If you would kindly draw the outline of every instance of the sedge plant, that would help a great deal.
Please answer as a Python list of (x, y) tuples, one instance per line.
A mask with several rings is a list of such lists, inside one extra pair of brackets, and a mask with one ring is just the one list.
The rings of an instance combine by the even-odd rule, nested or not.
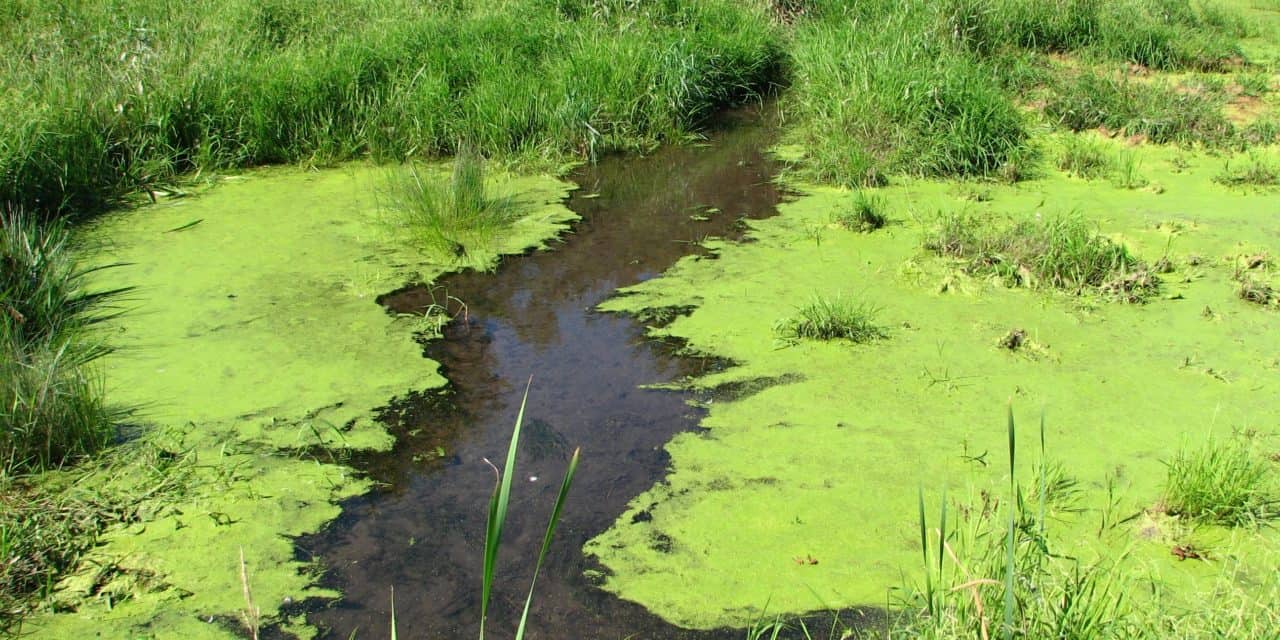
[[(511, 480), (515, 473), (518, 446), (530, 387), (532, 382), (531, 378), (524, 394), (513, 430), (506, 460), (502, 471), (493, 466), (496, 478), (495, 487), (490, 500), (485, 537), (479, 637), (484, 640), (489, 610), (489, 604), (493, 589), (497, 557), (502, 541), (503, 528), (509, 511), (511, 492)], [(537, 558), (529, 590), (515, 635), (516, 640), (522, 640), (525, 633), (530, 607), (533, 597), (539, 572), (547, 554), (557, 526), (579, 462), (580, 450), (576, 448), (569, 462), (560, 488), (557, 494)]]

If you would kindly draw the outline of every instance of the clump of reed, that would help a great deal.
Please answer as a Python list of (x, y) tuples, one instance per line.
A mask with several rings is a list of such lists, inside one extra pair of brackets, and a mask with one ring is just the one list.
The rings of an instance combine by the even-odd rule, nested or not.
[(832, 218), (834, 223), (848, 230), (867, 233), (880, 229), (888, 223), (888, 216), (884, 213), (885, 203), (882, 198), (867, 194), (863, 191), (858, 191), (848, 205), (836, 211)]
[(923, 488), (920, 492), (917, 518), (923, 565), (923, 582), (910, 590), (909, 608), (894, 620), (895, 636), (912, 638), (1023, 637), (1097, 638), (1125, 629), (1130, 608), (1124, 585), (1106, 563), (1088, 564), (1053, 553), (1046, 523), (1053, 513), (1075, 509), (1075, 482), (1048, 458), (1043, 415), (1040, 422), (1039, 443), (1040, 454), (1031, 491), (1024, 490), (1017, 473), (1018, 441), (1012, 408), (1007, 418), (1008, 491), (983, 494), (981, 505), (961, 505), (952, 517), (944, 491), (936, 527), (929, 528)]
[(1231, 187), (1270, 187), (1280, 184), (1280, 170), (1272, 160), (1262, 155), (1254, 153), (1242, 162), (1235, 162), (1227, 161), (1220, 172), (1213, 177), (1214, 182)]
[(523, 209), (512, 196), (494, 194), (485, 177), (485, 160), (473, 150), (464, 147), (454, 160), (451, 174), (446, 177), (410, 163), (392, 172), (388, 181), (387, 196), (398, 226), (406, 230), (411, 241), (424, 247), (442, 259), (464, 258), (476, 249), (490, 246), (502, 232), (521, 215)]
[[(1184, 601), (1167, 601), (1159, 590), (1134, 597), (1148, 581), (1127, 569), (1127, 552), (1086, 563), (1062, 551), (1050, 525), (1057, 519), (1082, 515), (1080, 483), (1049, 452), (1044, 415), (1039, 421), (1037, 458), (1026, 481), (1017, 467), (1027, 456), (1010, 407), (1006, 422), (1008, 485), (998, 489), (982, 491), (970, 501), (950, 500), (945, 489), (940, 493), (935, 519), (930, 512), (924, 487), (919, 490), (915, 523), (921, 555), (915, 578), (900, 589), (901, 599), (881, 628), (848, 628), (837, 617), (824, 637), (811, 632), (803, 620), (789, 626), (780, 618), (756, 622), (748, 631), (747, 638), (822, 637), (833, 640), (855, 637), (882, 637), (931, 640), (1042, 638), (1097, 638), (1147, 640), (1170, 638), (1268, 638), (1280, 624), (1280, 581), (1270, 579), (1248, 588), (1216, 589), (1204, 605), (1188, 609)], [(1178, 458), (1193, 462), (1190, 469), (1179, 463), (1178, 474), (1195, 480), (1197, 500), (1208, 508), (1200, 518), (1224, 524), (1257, 522), (1252, 517), (1217, 519), (1226, 504), (1257, 504), (1255, 491), (1238, 489), (1258, 486), (1253, 473), (1239, 473), (1246, 466), (1240, 443), (1210, 442), (1207, 446), (1178, 453)], [(1116, 526), (1105, 507), (1100, 534)], [(800, 635), (783, 635), (787, 629), (799, 629)], [(1235, 489), (1210, 488), (1215, 482)], [(1170, 465), (1170, 484), (1176, 470)]]
[[(493, 587), (498, 553), (502, 543), (502, 535), (509, 509), (512, 479), (516, 472), (517, 452), (529, 390), (532, 383), (531, 379), (523, 397), (513, 430), (505, 464), (501, 471), (494, 465), (495, 485), (490, 501), (485, 536), (479, 638), (484, 640), (490, 599)], [(529, 613), (539, 572), (548, 552), (579, 463), (580, 450), (576, 448), (569, 461), (559, 490), (554, 501), (535, 564), (530, 586), (514, 636), (516, 640), (522, 640), (526, 631)]]
[(1132, 255), (1126, 247), (1101, 234), (1078, 214), (1042, 216), (1010, 222), (1004, 222), (964, 210), (940, 213), (933, 229), (924, 239), (924, 248), (939, 255), (961, 260), (966, 271), (972, 274), (996, 276), (1009, 286), (1048, 287), (1077, 294), (1093, 291), (1131, 302), (1141, 302), (1157, 291), (1158, 281), (1144, 262)]
[[(1215, 601), (1193, 611), (1165, 605), (1158, 595), (1139, 606), (1130, 595), (1139, 583), (1122, 569), (1126, 554), (1088, 564), (1059, 553), (1046, 525), (1053, 513), (1076, 510), (1076, 485), (1048, 456), (1043, 415), (1039, 433), (1040, 459), (1034, 470), (1034, 489), (1025, 493), (1017, 478), (1018, 440), (1011, 411), (1008, 419), (1009, 487), (1003, 498), (984, 493), (980, 505), (960, 505), (951, 521), (945, 491), (936, 527), (928, 528), (923, 489), (920, 496), (918, 517), (924, 580), (912, 589), (908, 608), (893, 621), (893, 637), (942, 639), (1040, 637), (1068, 638), (1265, 637), (1280, 619), (1280, 608), (1268, 603), (1268, 594), (1215, 592)], [(1200, 511), (1196, 517), (1223, 524), (1240, 524), (1274, 512), (1258, 510), (1256, 458), (1250, 458), (1240, 445), (1211, 442), (1204, 448), (1182, 450), (1170, 465), (1170, 487), (1179, 486), (1171, 495), (1190, 498)], [(1274, 595), (1277, 585), (1262, 585)]]
[(1184, 445), (1167, 464), (1167, 474), (1163, 506), (1168, 513), (1210, 523), (1234, 526), (1259, 524), (1280, 515), (1280, 500), (1271, 479), (1270, 463), (1252, 452), (1247, 443), (1239, 439), (1224, 440), (1211, 438), (1197, 446)]
[(815, 340), (848, 340), (855, 343), (864, 343), (888, 337), (887, 329), (877, 322), (880, 309), (871, 304), (839, 296), (831, 297), (815, 296), (812, 300), (797, 309), (794, 314), (778, 321), (773, 329), (782, 341), (793, 343), (806, 339)]
[(1095, 138), (1079, 135), (1068, 135), (1063, 138), (1063, 144), (1058, 160), (1058, 169), (1080, 178), (1091, 179), (1103, 177), (1110, 171), (1114, 162), (1112, 153), (1106, 144)]

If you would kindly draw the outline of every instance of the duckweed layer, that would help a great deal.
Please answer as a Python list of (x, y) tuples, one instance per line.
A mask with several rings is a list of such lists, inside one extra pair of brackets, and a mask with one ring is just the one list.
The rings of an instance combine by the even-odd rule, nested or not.
[(246, 607), (239, 576), (242, 549), (254, 600), (267, 622), (293, 623), (273, 617), (282, 605), (332, 593), (317, 589), (295, 554), (293, 537), (316, 530), (340, 512), (334, 501), (369, 488), (335, 461), (341, 448), (388, 448), (392, 439), (371, 417), (394, 397), (445, 383), (414, 341), (414, 324), (387, 315), (373, 297), (412, 281), (430, 281), (448, 268), (492, 266), (498, 255), (533, 248), (563, 230), (574, 214), (559, 204), (570, 185), (548, 178), (504, 178), (503, 185), (528, 206), (528, 213), (494, 244), (492, 253), (470, 257), (468, 265), (428, 263), (417, 257), (394, 223), (380, 215), (376, 195), (383, 172), (368, 166), (317, 172), (272, 171), (248, 174), (203, 194), (109, 217), (85, 234), (90, 243), (101, 243), (100, 260), (129, 266), (100, 272), (106, 284), (138, 287), (129, 312), (113, 324), (106, 339), (119, 348), (104, 364), (110, 400), (137, 406), (146, 439), (184, 461), (181, 488), (144, 497), (150, 506), (140, 524), (109, 532), (78, 572), (60, 583), (55, 600), (64, 611), (38, 616), (27, 625), (42, 637), (227, 637), (243, 625), (239, 615)]
[[(1071, 547), (1055, 550), (1087, 559), (1131, 547), (1125, 568), (1192, 600), (1216, 585), (1262, 590), (1280, 566), (1280, 537), (1273, 531), (1197, 530), (1143, 512), (1158, 503), (1168, 461), (1183, 441), (1244, 431), (1260, 451), (1280, 450), (1274, 416), (1280, 413), (1280, 315), (1237, 298), (1233, 279), (1242, 258), (1280, 249), (1280, 192), (1230, 189), (1212, 182), (1225, 159), (1160, 148), (1140, 148), (1141, 169), (1152, 186), (1138, 191), (1058, 174), (1014, 186), (910, 181), (879, 191), (892, 221), (877, 234), (850, 233), (829, 222), (855, 195), (845, 190), (801, 185), (802, 197), (781, 207), (779, 217), (752, 223), (755, 242), (720, 246), (718, 260), (686, 259), (662, 277), (631, 288), (604, 306), (612, 312), (695, 307), (693, 312), (652, 333), (687, 340), (690, 349), (732, 359), (739, 366), (695, 381), (703, 389), (748, 380), (784, 381), (749, 396), (711, 403), (705, 433), (684, 433), (668, 445), (673, 467), (667, 479), (636, 499), (611, 529), (586, 544), (608, 571), (604, 587), (679, 624), (701, 628), (748, 623), (767, 603), (770, 613), (895, 602), (894, 588), (920, 569), (916, 510), (918, 487), (935, 498), (945, 485), (958, 504), (981, 504), (981, 493), (1007, 487), (1004, 405), (1011, 400), (1021, 425), (1035, 425), (1042, 405), (1047, 411), (1049, 456), (1081, 480), (1086, 510), (1053, 523)], [(1074, 210), (1151, 264), (1169, 258), (1160, 296), (1145, 305), (1126, 305), (1087, 295), (1005, 288), (999, 281), (976, 278), (922, 249), (922, 235), (937, 212), (968, 208), (1019, 219)], [(813, 297), (843, 294), (878, 305), (890, 338), (868, 344), (810, 341), (779, 345), (772, 324)], [(1179, 562), (1168, 549), (1189, 537), (1215, 549), (1212, 563)], [(1038, 348), (1013, 350), (998, 345), (1013, 330), (1021, 330)], [(1034, 448), (1019, 450), (1019, 474), (1026, 479), (1038, 455)], [(1120, 496), (1109, 506), (1107, 484)], [(1021, 442), (1036, 442), (1031, 426)]]

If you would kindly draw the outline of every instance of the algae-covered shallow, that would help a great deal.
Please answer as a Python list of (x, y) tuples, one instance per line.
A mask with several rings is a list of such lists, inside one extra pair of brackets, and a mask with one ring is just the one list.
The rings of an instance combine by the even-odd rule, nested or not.
[[(1239, 297), (1241, 271), (1267, 279), (1266, 257), (1280, 246), (1280, 192), (1229, 188), (1214, 180), (1231, 159), (1153, 146), (1132, 149), (1151, 188), (1132, 189), (1055, 174), (1015, 185), (902, 180), (876, 192), (891, 222), (871, 235), (846, 231), (832, 219), (858, 196), (846, 190), (798, 184), (804, 196), (780, 206), (779, 217), (752, 223), (751, 243), (719, 246), (717, 260), (685, 260), (662, 277), (624, 290), (602, 308), (633, 313), (666, 308), (694, 309), (653, 333), (738, 364), (696, 381), (703, 388), (762, 378), (780, 383), (736, 400), (711, 404), (701, 432), (678, 435), (668, 446), (673, 468), (665, 480), (635, 500), (612, 528), (585, 546), (610, 572), (604, 587), (686, 627), (707, 628), (750, 621), (763, 609), (794, 612), (901, 601), (894, 593), (920, 562), (916, 494), (922, 486), (934, 504), (946, 486), (958, 505), (980, 504), (1008, 479), (1003, 409), (1010, 402), (1021, 424), (1033, 425), (1044, 408), (1049, 456), (1080, 482), (1080, 512), (1063, 514), (1049, 528), (1066, 546), (1054, 551), (1085, 560), (1129, 550), (1123, 570), (1192, 603), (1228, 586), (1260, 596), (1274, 587), (1280, 544), (1273, 528), (1226, 530), (1158, 518), (1166, 462), (1185, 444), (1236, 434), (1265, 455), (1280, 449), (1275, 418), (1280, 412), (1277, 311)], [(1160, 278), (1160, 293), (1145, 304), (1125, 304), (1103, 296), (1006, 287), (1001, 281), (972, 277), (922, 247), (939, 213), (968, 210), (1021, 220), (1074, 212), (1151, 264), (1171, 265)], [(848, 296), (878, 307), (889, 338), (861, 344), (844, 341), (779, 341), (774, 325), (816, 296)], [(1192, 543), (1213, 549), (1210, 562), (1181, 562), (1169, 549)], [(1026, 475), (1039, 454), (1023, 454)], [(1026, 337), (1009, 349), (1011, 331)]]
[[(338, 463), (346, 450), (387, 449), (393, 440), (373, 418), (390, 400), (445, 383), (414, 339), (420, 324), (388, 315), (375, 301), (376, 295), (411, 281), (431, 280), (450, 268), (496, 264), (498, 255), (538, 248), (576, 217), (560, 204), (571, 185), (551, 178), (501, 176), (497, 186), (523, 203), (524, 215), (482, 255), (471, 255), (467, 264), (433, 264), (418, 256), (377, 202), (384, 170), (370, 166), (352, 165), (324, 171), (259, 171), (232, 178), (205, 193), (107, 217), (81, 233), (98, 263), (122, 265), (96, 273), (104, 285), (134, 286), (126, 313), (109, 323), (106, 339), (117, 348), (103, 363), (111, 401), (135, 407), (140, 437), (174, 463), (183, 481), (144, 492), (137, 523), (105, 532), (99, 545), (57, 589), (55, 611), (29, 619), (26, 629), (41, 637), (227, 637), (244, 628), (243, 570), (264, 620), (307, 636), (310, 632), (275, 613), (309, 597), (337, 595), (317, 587), (305, 564), (296, 559), (292, 538), (315, 530), (339, 513), (335, 501), (368, 490), (369, 484)], [(88, 485), (119, 480), (89, 475)], [(125, 466), (130, 474), (148, 471)]]
[(354, 631), (380, 627), (390, 616), (389, 586), (394, 585), (401, 632), (419, 637), (467, 637), (479, 627), (486, 500), (493, 488), (493, 472), (484, 460), (501, 460), (525, 386), (532, 375), (519, 459), (487, 630), (491, 637), (508, 637), (520, 615), (550, 505), (571, 452), (581, 446), (582, 459), (529, 613), (529, 638), (653, 638), (699, 640), (740, 637), (741, 631), (689, 632), (594, 587), (601, 575), (581, 553), (582, 542), (606, 529), (632, 498), (661, 478), (668, 462), (662, 448), (673, 434), (696, 428), (700, 413), (688, 406), (689, 396), (669, 387), (720, 364), (701, 358), (678, 358), (678, 346), (646, 342), (643, 323), (633, 317), (599, 313), (593, 308), (619, 287), (655, 277), (685, 255), (708, 257), (701, 243), (712, 237), (738, 237), (743, 221), (773, 215), (780, 196), (765, 149), (775, 133), (771, 109), (747, 109), (724, 116), (737, 126), (713, 132), (703, 144), (661, 149), (645, 157), (609, 157), (572, 175), (582, 186), (566, 204), (582, 218), (555, 251), (506, 260), (495, 273), (463, 272), (382, 295), (378, 300), (397, 313), (419, 312), (433, 305), (465, 303), (465, 313), (424, 350), (450, 380), (447, 389), (394, 403), (386, 415), (400, 439), (394, 451), (365, 459), (359, 465), (385, 486), (345, 503), (343, 515), (319, 535), (300, 540), (300, 548), (323, 559), (329, 570), (325, 583), (343, 592), (343, 599), (309, 616), (329, 637), (344, 638)]
[[(354, 166), (321, 172), (263, 172), (247, 175), (195, 199), (181, 199), (104, 220), (94, 232), (106, 260), (128, 265), (102, 272), (114, 280), (137, 287), (135, 305), (117, 324), (110, 340), (119, 351), (105, 363), (109, 392), (115, 401), (144, 406), (149, 420), (233, 426), (237, 439), (287, 447), (337, 443), (360, 448), (389, 446), (389, 439), (379, 428), (365, 429), (372, 410), (392, 397), (443, 384), (434, 364), (419, 357), (411, 323), (386, 316), (373, 300), (379, 294), (414, 280), (429, 281), (454, 265), (429, 262), (399, 237), (393, 221), (377, 204), (385, 173), (376, 167)], [(468, 263), (480, 267), (500, 253), (513, 253), (541, 245), (543, 239), (561, 230), (574, 215), (557, 204), (569, 185), (549, 179), (508, 179), (507, 187), (535, 206), (489, 254)]]

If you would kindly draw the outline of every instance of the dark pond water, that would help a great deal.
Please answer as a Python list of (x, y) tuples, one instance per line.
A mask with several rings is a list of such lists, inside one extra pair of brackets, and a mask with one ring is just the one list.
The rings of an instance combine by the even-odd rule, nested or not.
[(492, 638), (510, 637), (518, 620), (543, 530), (567, 460), (576, 446), (582, 448), (582, 462), (546, 567), (540, 577), (530, 622), (532, 638), (742, 638), (742, 631), (694, 632), (674, 628), (641, 607), (598, 590), (583, 573), (594, 564), (579, 551), (585, 541), (606, 529), (622, 513), (628, 501), (661, 479), (669, 463), (662, 447), (675, 433), (696, 428), (700, 415), (684, 393), (640, 388), (697, 374), (716, 362), (677, 356), (674, 347), (644, 338), (644, 325), (635, 318), (593, 310), (617, 289), (657, 276), (683, 256), (703, 252), (696, 243), (707, 236), (737, 237), (744, 219), (771, 216), (780, 197), (771, 180), (775, 168), (764, 154), (775, 129), (759, 109), (730, 114), (705, 145), (667, 147), (649, 156), (608, 158), (573, 177), (581, 187), (567, 204), (583, 218), (554, 251), (507, 259), (496, 273), (459, 273), (429, 287), (416, 286), (389, 293), (378, 300), (392, 312), (417, 312), (447, 296), (464, 301), (467, 316), (447, 328), (445, 338), (426, 344), (425, 355), (441, 363), (451, 387), (395, 403), (382, 416), (401, 438), (395, 452), (354, 462), (384, 487), (345, 504), (343, 516), (320, 535), (299, 541), (299, 553), (327, 565), (326, 583), (344, 591), (344, 598), (310, 616), (332, 638), (387, 638), (391, 589), (394, 585), (400, 638), (474, 638), (478, 627), (482, 555), (487, 504), (495, 476), (482, 459), (503, 460), (526, 381), (533, 375), (511, 511), (499, 564), (490, 628)]

